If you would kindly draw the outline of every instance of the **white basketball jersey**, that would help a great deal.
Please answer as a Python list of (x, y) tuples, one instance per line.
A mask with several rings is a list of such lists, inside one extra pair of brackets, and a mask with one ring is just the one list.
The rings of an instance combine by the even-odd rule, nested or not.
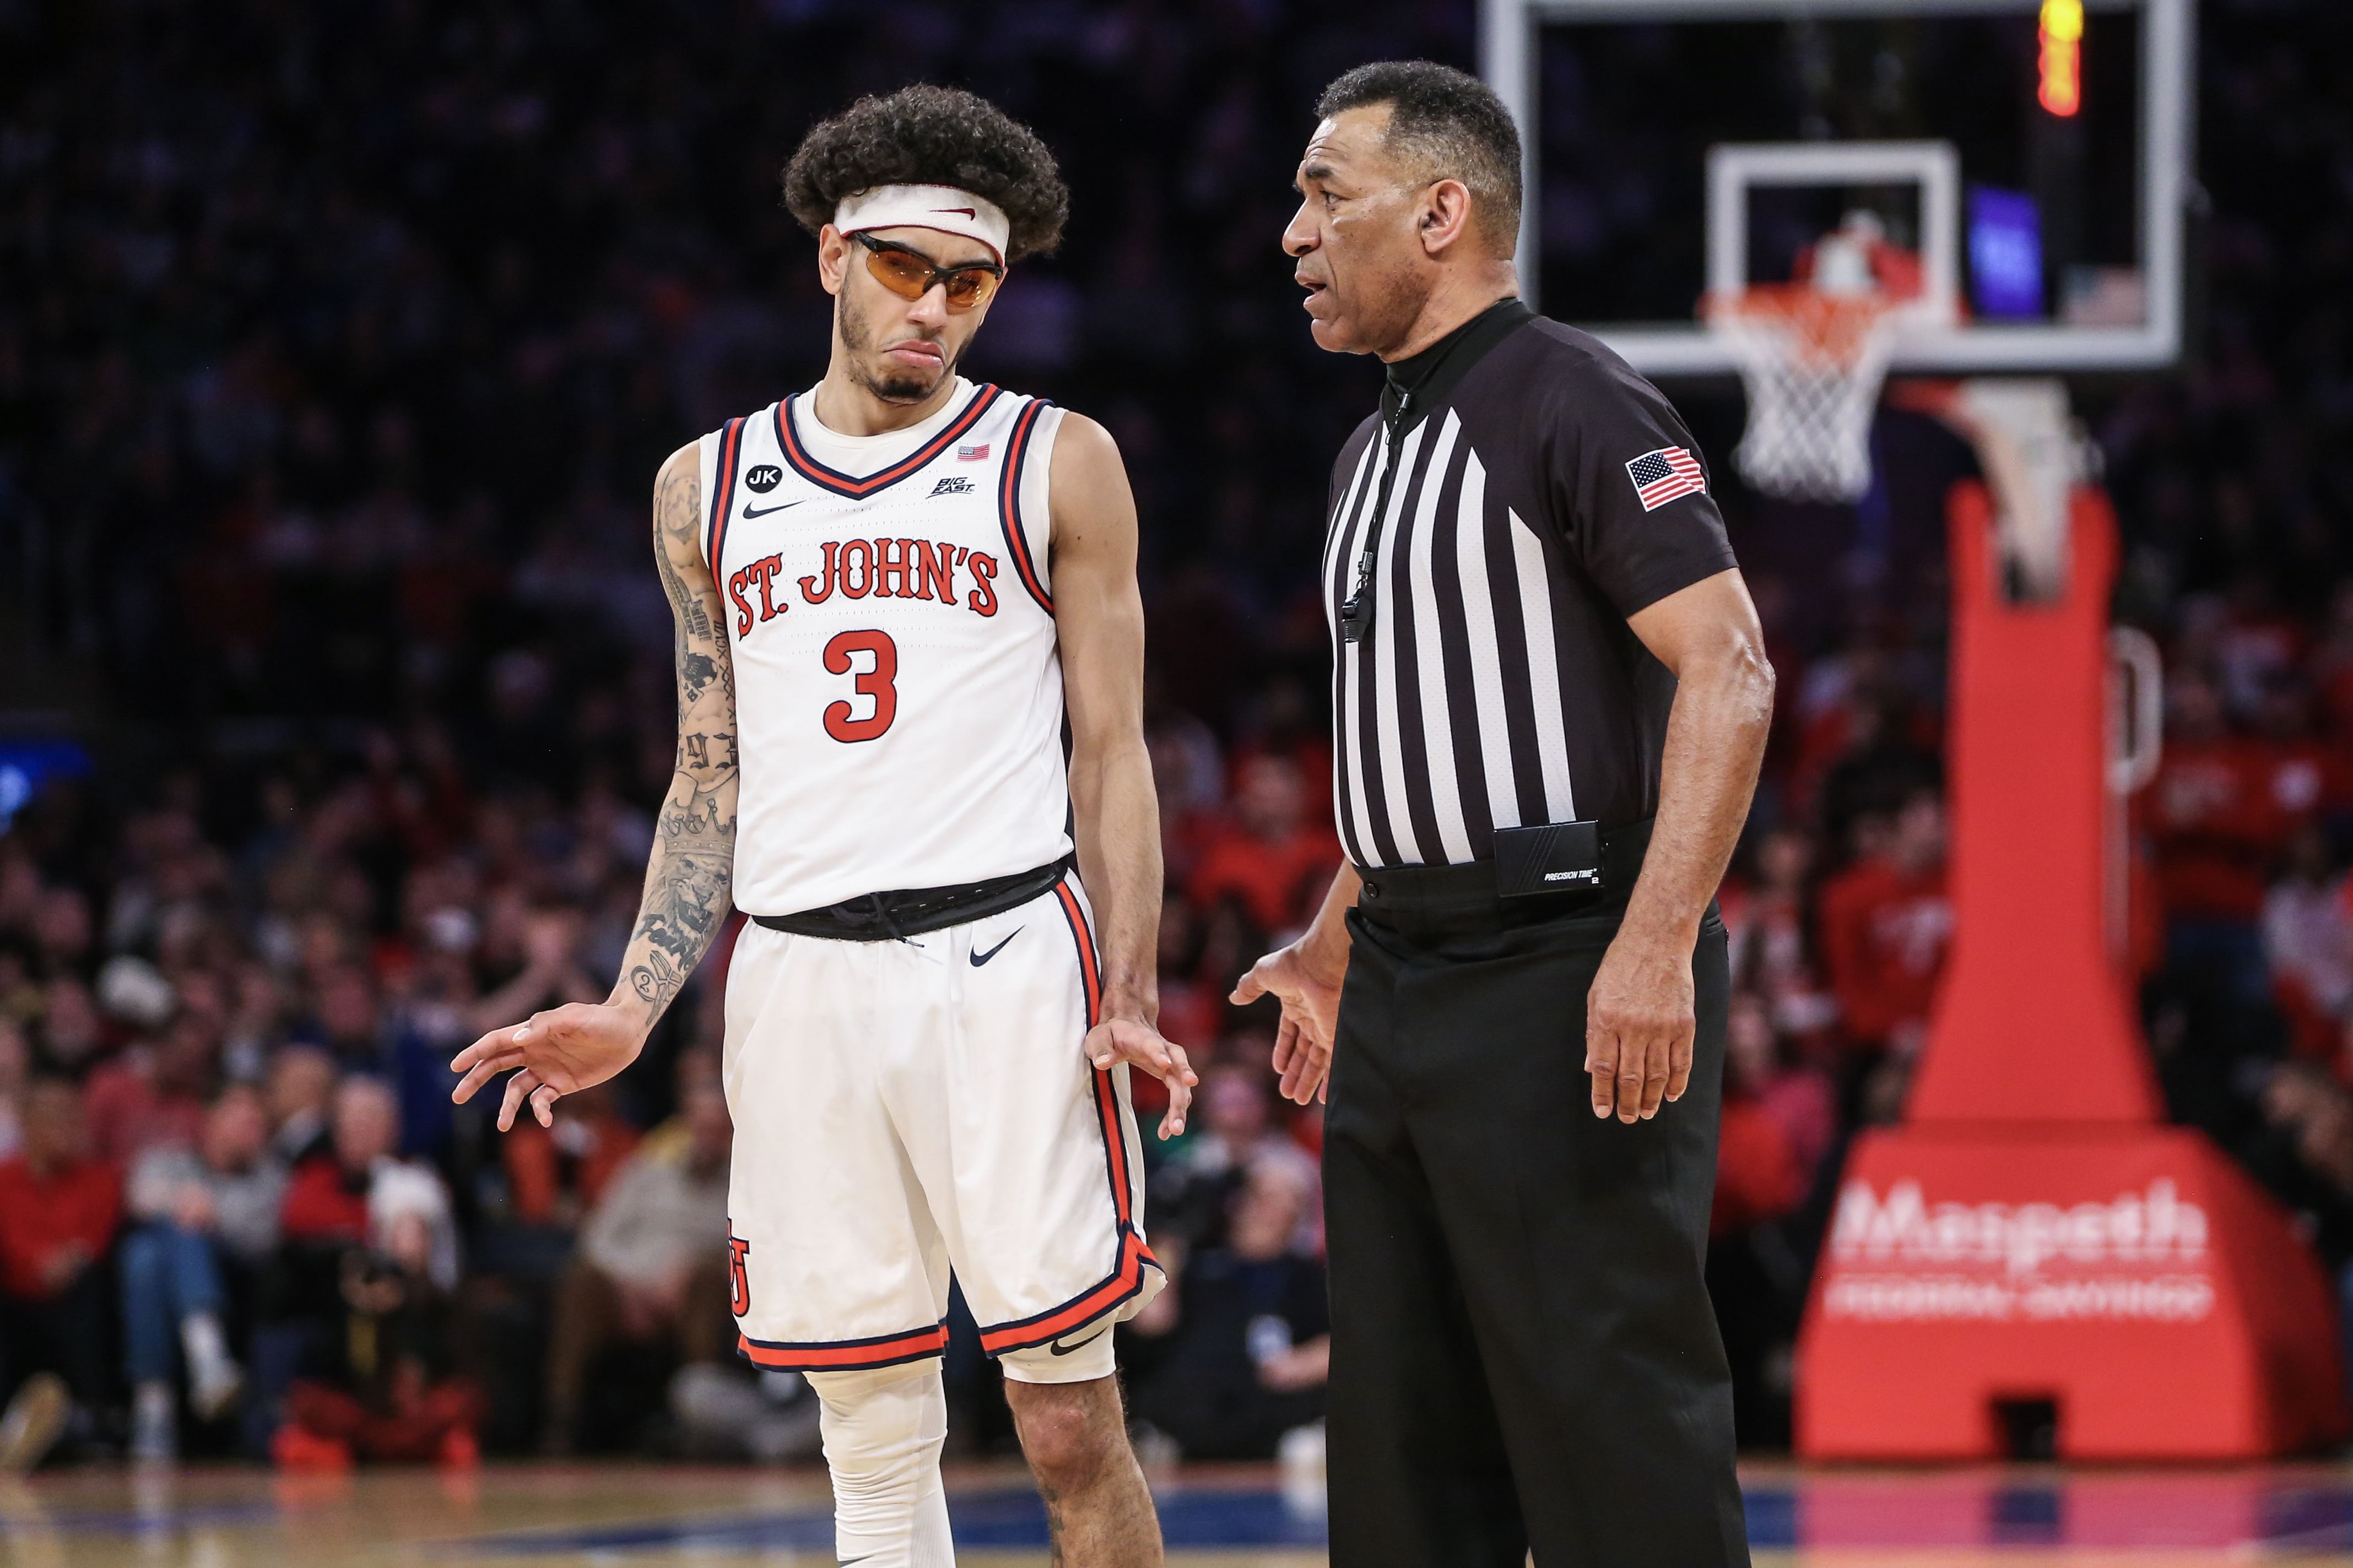
[(881, 891), (958, 885), (1033, 869), (1070, 852), (1063, 689), (1048, 572), (1050, 458), (1062, 412), (1042, 401), (959, 380), (948, 405), (911, 430), (852, 440), (817, 425), (810, 395), (786, 399), (702, 438), (703, 547), (726, 612), (735, 684), (741, 784), (733, 898), (748, 913), (781, 916)]

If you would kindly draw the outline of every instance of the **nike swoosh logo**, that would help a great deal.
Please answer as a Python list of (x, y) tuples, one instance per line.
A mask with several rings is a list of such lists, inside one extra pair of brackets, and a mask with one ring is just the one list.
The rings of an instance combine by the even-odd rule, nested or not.
[(1099, 1339), (1110, 1330), (1106, 1328), (1074, 1344), (1066, 1344), (1059, 1341), (1049, 1342), (1050, 1354), (1058, 1357), (1072, 1353)]
[(970, 219), (976, 216), (976, 209), (966, 208), (931, 209), (935, 214), (945, 216), (961, 216)]
[(987, 963), (1026, 928), (1018, 928), (997, 944), (985, 952), (975, 951), (969, 955), (972, 965), (977, 967)]
[(763, 508), (751, 506), (747, 503), (742, 514), (744, 519), (748, 520), (766, 515), (801, 504), (803, 499)]

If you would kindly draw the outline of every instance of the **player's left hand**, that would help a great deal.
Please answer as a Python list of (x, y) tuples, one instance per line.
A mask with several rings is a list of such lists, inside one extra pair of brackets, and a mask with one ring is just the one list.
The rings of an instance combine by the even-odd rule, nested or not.
[(1109, 1018), (1092, 1028), (1084, 1040), (1084, 1052), (1094, 1067), (1103, 1070), (1123, 1060), (1151, 1073), (1166, 1086), (1169, 1102), (1159, 1125), (1158, 1135), (1165, 1140), (1182, 1134), (1198, 1075), (1190, 1067), (1184, 1048), (1164, 1038), (1152, 1025), (1136, 1018)]
[(1690, 947), (1621, 930), (1605, 953), (1587, 998), (1586, 1068), (1591, 1078), (1591, 1101), (1595, 1116), (1630, 1123), (1655, 1116), (1662, 1103), (1680, 1100), (1692, 1073), (1695, 1029), (1694, 990)]

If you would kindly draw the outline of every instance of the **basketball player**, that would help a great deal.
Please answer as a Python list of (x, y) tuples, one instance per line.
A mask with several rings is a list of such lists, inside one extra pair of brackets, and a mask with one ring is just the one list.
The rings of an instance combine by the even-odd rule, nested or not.
[(1051, 155), (1032, 133), (971, 93), (919, 86), (863, 101), (810, 132), (784, 174), (786, 206), (818, 237), (820, 277), (836, 300), (831, 360), (822, 382), (675, 452), (656, 480), (656, 560), (675, 610), (681, 742), (638, 922), (611, 998), (558, 1008), (486, 1036), (455, 1059), (460, 1101), (511, 1068), (498, 1123), (611, 1077), (630, 1062), (735, 902), (751, 915), (728, 968), (724, 1075), (735, 1123), (729, 1243), (742, 1352), (760, 1366), (805, 1373), (821, 1398), (841, 1562), (943, 1568), (953, 1556), (937, 1460), (946, 1421), (939, 1372), (952, 1268), (982, 1330), (1049, 1508), (1059, 1563), (1123, 1568), (1162, 1560), (1153, 1506), (1124, 1433), (1109, 1329), (1145, 1306), (1163, 1279), (1140, 1228), (1141, 1152), (1126, 1090), (1129, 1063), (1167, 1081), (1164, 1137), (1182, 1130), (1195, 1075), (1153, 1025), (1161, 870), (1155, 801), (1143, 735), (1135, 511), (1118, 452), (1099, 424), (955, 374), (1009, 262), (1055, 245), (1068, 205)]

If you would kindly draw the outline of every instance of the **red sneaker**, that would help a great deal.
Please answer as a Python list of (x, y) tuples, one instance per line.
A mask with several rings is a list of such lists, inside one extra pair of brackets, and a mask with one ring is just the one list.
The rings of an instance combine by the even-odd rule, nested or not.
[(272, 1460), (282, 1470), (305, 1473), (338, 1473), (349, 1470), (353, 1463), (350, 1447), (341, 1440), (318, 1436), (293, 1423), (283, 1424), (272, 1436), (270, 1447)]

